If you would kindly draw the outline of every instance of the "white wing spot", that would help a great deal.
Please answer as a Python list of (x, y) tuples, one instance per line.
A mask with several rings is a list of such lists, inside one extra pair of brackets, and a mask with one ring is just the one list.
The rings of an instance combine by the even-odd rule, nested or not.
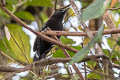
[(36, 52), (35, 56), (38, 58), (39, 58), (38, 54)]

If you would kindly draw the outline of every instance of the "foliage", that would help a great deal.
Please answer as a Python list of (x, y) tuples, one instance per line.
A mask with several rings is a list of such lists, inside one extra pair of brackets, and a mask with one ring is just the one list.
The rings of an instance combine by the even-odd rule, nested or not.
[[(71, 56), (72, 60), (70, 62), (59, 65), (58, 63), (56, 66), (56, 63), (51, 65), (47, 65), (47, 69), (39, 69), (44, 71), (40, 75), (37, 74), (37, 70), (39, 73), (38, 67), (34, 67), (33, 71), (29, 71), (28, 73), (25, 72), (22, 77), (20, 74), (16, 74), (16, 75), (20, 77), (20, 80), (39, 80), (45, 78), (54, 78), (57, 80), (64, 80), (62, 79), (71, 80), (76, 80), (80, 79), (79, 74), (79, 73), (73, 71), (73, 68), (71, 64), (76, 64), (78, 68), (82, 69), (85, 76), (85, 78), (92, 80), (94, 79), (99, 80), (103, 80), (103, 79), (110, 80), (114, 80), (110, 78), (112, 73), (108, 74), (111, 70), (110, 66), (108, 70), (104, 68), (107, 67), (108, 63), (104, 63), (105, 58), (95, 58), (94, 60), (92, 56), (90, 60), (89, 59), (82, 64), (80, 61), (81, 61), (89, 56), (92, 55), (96, 56), (97, 52), (95, 46), (96, 43), (98, 43), (100, 47), (104, 54), (112, 64), (116, 64), (115, 65), (111, 67), (116, 69), (118, 68), (114, 67), (116, 65), (120, 68), (120, 34), (115, 33), (111, 35), (108, 36), (110, 37), (104, 37), (108, 35), (103, 35), (103, 25), (105, 30), (112, 29), (107, 25), (112, 23), (107, 23), (105, 19), (105, 15), (107, 12), (109, 16), (115, 27), (113, 28), (118, 28), (120, 23), (120, 15), (119, 17), (120, 12), (119, 8), (120, 2), (117, 1), (119, 0), (77, 0), (76, 4), (82, 3), (81, 15), (83, 22), (85, 21), (89, 21), (88, 26), (91, 31), (95, 30), (98, 31), (91, 41), (87, 36), (82, 37), (80, 36), (70, 38), (72, 36), (61, 36), (60, 39), (61, 43), (65, 44), (71, 48), (78, 50), (78, 52), (76, 53), (65, 49), (67, 53)], [(31, 41), (31, 37), (23, 31), (23, 27), (18, 23), (11, 18), (8, 14), (1, 9), (0, 10), (0, 61), (0, 65), (7, 65), (21, 68), (25, 67), (25, 66), (33, 63), (33, 57), (31, 57), (31, 53), (32, 49), (31, 42), (32, 44), (34, 43), (29, 41)], [(4, 0), (6, 1), (6, 5), (5, 6), (9, 11), (15, 15), (24, 22), (31, 26), (30, 24), (34, 21), (37, 21), (40, 30), (42, 26), (50, 17), (54, 8), (54, 4), (53, 4), (55, 0)], [(66, 32), (69, 31), (73, 31), (77, 32), (81, 31), (83, 32), (85, 31), (83, 27), (84, 26), (78, 25), (79, 21), (73, 19), (77, 19), (76, 15), (73, 10), (74, 9), (70, 8), (66, 15), (65, 19), (64, 20), (65, 22), (63, 23), (65, 27), (67, 26)], [(55, 45), (51, 50), (49, 55), (55, 58), (65, 58), (66, 60), (66, 57), (63, 50), (57, 45)], [(70, 0), (58, 0), (57, 7), (64, 4), (64, 2), (68, 2)], [(119, 77), (120, 72), (116, 71), (117, 70), (112, 70), (113, 74), (114, 74), (116, 79)], [(6, 73), (0, 72), (0, 79), (5, 78), (7, 77), (5, 76), (10, 74)], [(9, 73), (13, 76), (9, 76), (12, 78), (17, 72), (13, 73)], [(117, 20), (116, 18), (116, 13), (118, 16)], [(65, 72), (65, 73), (60, 72), (61, 70)], [(77, 42), (81, 42), (80, 43), (76, 45)], [(109, 10), (109, 8), (111, 9), (112, 8), (114, 10)], [(40, 77), (39, 78), (35, 76), (37, 75)], [(106, 75), (108, 76), (107, 79), (106, 79)], [(1, 6), (2, 2), (0, 2)], [(101, 24), (100, 23), (101, 20)]]

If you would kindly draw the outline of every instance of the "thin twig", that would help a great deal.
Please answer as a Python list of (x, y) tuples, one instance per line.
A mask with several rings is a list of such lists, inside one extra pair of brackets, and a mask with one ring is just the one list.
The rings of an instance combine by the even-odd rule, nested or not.
[(116, 8), (109, 8), (106, 10), (116, 10), (120, 9), (120, 7)]
[(86, 63), (84, 61), (84, 66), (85, 76), (85, 80), (87, 80), (87, 72), (86, 67)]
[(64, 9), (69, 7), (71, 5), (69, 4), (65, 6), (58, 9)]
[(58, 74), (54, 74), (49, 76), (45, 78), (45, 80), (55, 77), (59, 77), (57, 76), (61, 74), (62, 73), (56, 73)]
[(16, 7), (17, 8), (21, 6), (27, 2), (27, 0), (23, 0), (25, 1), (20, 1), (19, 3), (15, 5)]
[[(59, 62), (66, 63), (68, 62), (72, 59), (68, 58), (46, 58), (48, 59), (43, 59), (39, 61), (35, 62), (32, 64), (27, 65), (23, 68), (17, 68), (4, 65), (0, 65), (0, 71), (3, 72), (21, 72), (25, 71), (30, 70), (35, 66), (32, 65), (35, 65), (37, 69), (37, 66), (42, 67), (48, 65), (50, 65), (56, 63), (61, 63)], [(100, 54), (95, 54), (97, 55), (90, 55), (85, 58), (81, 61), (79, 62), (83, 62), (91, 60), (96, 60), (97, 58), (101, 58), (110, 59), (104, 55)], [(120, 65), (116, 64), (112, 64), (114, 68), (116, 68), (120, 69)]]
[(6, 5), (6, 1), (5, 0), (1, 0), (2, 4), (2, 6), (5, 6)]
[(114, 68), (120, 69), (120, 65), (118, 64), (112, 64)]
[(0, 71), (3, 72), (22, 72), (27, 70), (31, 70), (33, 66), (34, 67), (35, 66), (33, 65), (41, 67), (48, 65), (50, 65), (56, 63), (61, 63), (59, 62), (65, 63), (70, 61), (72, 59), (68, 58), (67, 59), (63, 58), (49, 58), (47, 59), (43, 59), (39, 61), (37, 61), (32, 64), (27, 65), (23, 68), (17, 68), (4, 65), (0, 65)]
[[(53, 31), (40, 32), (43, 34), (48, 35), (61, 36), (86, 36), (88, 35), (84, 32), (75, 32), (61, 31), (55, 31), (51, 30)], [(108, 34), (115, 34), (120, 33), (120, 29), (108, 29), (104, 30), (103, 34), (105, 35)], [(91, 31), (91, 33), (95, 35), (98, 31)]]
[(19, 63), (17, 61), (8, 55), (2, 51), (0, 49), (0, 54), (1, 54), (7, 58), (8, 59), (16, 63)]
[(57, 9), (57, 0), (55, 0), (55, 4), (54, 11), (58, 10)]

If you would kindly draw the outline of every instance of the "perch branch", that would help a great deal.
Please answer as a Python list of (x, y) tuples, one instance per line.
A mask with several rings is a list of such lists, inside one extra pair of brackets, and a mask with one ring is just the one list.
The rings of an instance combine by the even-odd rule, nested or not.
[[(41, 67), (43, 66), (50, 65), (56, 63), (62, 63), (60, 62), (65, 63), (66, 63), (70, 61), (72, 59), (70, 58), (46, 58), (48, 59), (43, 59), (39, 61), (37, 61), (32, 64), (27, 65), (23, 68), (17, 68), (4, 65), (0, 65), (0, 72), (23, 72), (29, 70), (31, 70), (33, 66), (33, 65)], [(95, 60), (99, 58), (103, 58), (107, 59), (109, 58), (102, 54), (98, 54), (94, 55), (90, 55), (85, 58), (81, 61), (78, 63), (87, 61), (91, 60)], [(113, 64), (113, 67), (116, 68), (120, 69), (120, 66), (116, 64)]]
[[(86, 36), (88, 35), (84, 32), (75, 32), (61, 31), (55, 31), (51, 30), (53, 31), (40, 32), (43, 34), (48, 35), (53, 35), (56, 36), (54, 35), (59, 36)], [(115, 34), (120, 33), (120, 29), (108, 29), (104, 30), (103, 34), (105, 35), (108, 34)], [(91, 31), (92, 34), (95, 34), (99, 31)]]

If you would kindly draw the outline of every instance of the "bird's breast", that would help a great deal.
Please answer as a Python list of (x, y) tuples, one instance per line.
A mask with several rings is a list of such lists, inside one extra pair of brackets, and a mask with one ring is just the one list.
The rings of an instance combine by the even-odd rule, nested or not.
[(47, 27), (48, 27), (52, 30), (63, 30), (63, 26), (62, 21), (57, 20), (55, 19), (51, 19), (53, 20), (49, 20), (47, 23)]

